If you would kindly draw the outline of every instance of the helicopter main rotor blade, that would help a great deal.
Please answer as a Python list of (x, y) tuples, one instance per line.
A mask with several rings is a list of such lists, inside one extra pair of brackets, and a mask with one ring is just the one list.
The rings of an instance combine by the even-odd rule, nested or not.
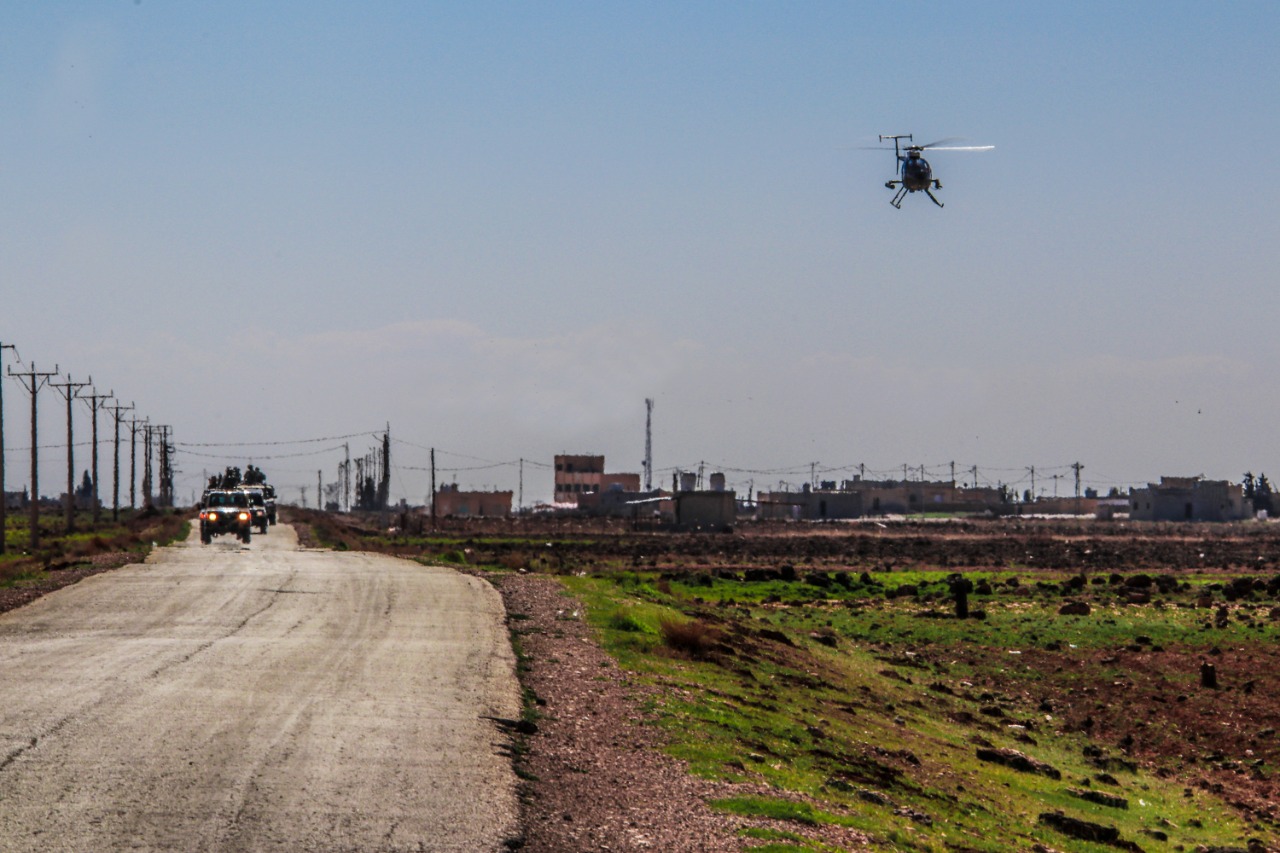
[(918, 146), (920, 148), (927, 149), (945, 145), (952, 143), (965, 141), (965, 139), (960, 137), (947, 137), (949, 138), (940, 139), (933, 142)]
[(928, 150), (974, 151), (994, 150), (995, 145), (986, 145), (984, 146), (933, 146)]

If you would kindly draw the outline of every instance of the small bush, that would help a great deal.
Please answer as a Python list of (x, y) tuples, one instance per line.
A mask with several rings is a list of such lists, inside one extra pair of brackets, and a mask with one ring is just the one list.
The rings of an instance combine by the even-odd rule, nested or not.
[(706, 656), (720, 639), (720, 631), (700, 620), (683, 621), (672, 619), (663, 619), (660, 623), (660, 633), (665, 644), (671, 649), (688, 654), (696, 658)]

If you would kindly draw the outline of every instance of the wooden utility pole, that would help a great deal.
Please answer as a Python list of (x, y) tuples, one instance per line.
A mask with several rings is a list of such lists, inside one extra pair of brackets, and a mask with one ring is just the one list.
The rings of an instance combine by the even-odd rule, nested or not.
[(1077, 462), (1071, 466), (1074, 470), (1075, 485), (1076, 515), (1080, 514), (1081, 508), (1081, 471), (1084, 466), (1081, 463)]
[(435, 457), (434, 448), (430, 448), (430, 455), (431, 481), (431, 493), (430, 510), (433, 532), (436, 524), (436, 486)]
[(7, 370), (10, 376), (18, 378), (31, 396), (31, 491), (29, 496), (30, 512), (29, 529), (30, 539), (30, 550), (34, 554), (39, 546), (39, 498), (38, 475), (38, 429), (37, 408), (38, 392), (50, 378), (59, 374), (57, 367), (52, 372), (39, 372), (33, 362), (30, 370), (23, 372), (14, 372), (11, 367)]
[(112, 412), (114, 423), (114, 449), (113, 472), (113, 522), (119, 519), (120, 456), (120, 425), (123, 418), (123, 412), (131, 411), (135, 408), (133, 402), (128, 406), (117, 405), (106, 407)]
[(140, 425), (145, 425), (149, 419), (139, 419), (135, 417), (130, 419), (130, 482), (129, 495), (130, 509), (137, 508), (136, 499), (136, 438)]
[(390, 469), (390, 449), (389, 426), (388, 422), (382, 441), (380, 468), (380, 476), (378, 488), (378, 509), (383, 513), (381, 526), (386, 527), (386, 513), (388, 509), (389, 501)]
[[(6, 549), (7, 515), (7, 497), (5, 489), (5, 466), (3, 416), (3, 386), (0, 382), (0, 554), (4, 554)], [(7, 345), (0, 343), (0, 361), (3, 361), (3, 350), (12, 349), (16, 353), (16, 345)]]
[(143, 489), (143, 505), (145, 509), (153, 509), (153, 490), (152, 461), (151, 457), (153, 426), (148, 423), (144, 423), (144, 468), (142, 485)]
[(160, 433), (161, 442), (159, 450), (160, 481), (159, 488), (158, 502), (161, 507), (170, 508), (174, 505), (172, 458), (173, 447), (170, 441), (170, 432), (172, 428), (169, 424), (155, 427)]
[(74, 466), (73, 413), (73, 402), (77, 397), (78, 389), (92, 385), (91, 377), (87, 382), (75, 383), (68, 373), (67, 382), (61, 383), (48, 382), (49, 386), (58, 389), (64, 396), (67, 406), (67, 486), (65, 506), (65, 528), (67, 534), (71, 534), (74, 530), (75, 496)]
[(323, 493), (322, 474), (322, 470), (317, 470), (317, 508), (323, 510)]
[(95, 528), (99, 525), (101, 517), (101, 504), (99, 498), (98, 432), (98, 411), (103, 408), (106, 400), (113, 398), (113, 392), (98, 394), (95, 388), (92, 393), (85, 395), (77, 395), (90, 407), (92, 418), (92, 446), (91, 450), (92, 464), (91, 474), (93, 523)]
[(351, 483), (350, 479), (351, 465), (349, 443), (344, 443), (343, 484), (343, 498), (344, 510), (349, 513), (351, 509)]

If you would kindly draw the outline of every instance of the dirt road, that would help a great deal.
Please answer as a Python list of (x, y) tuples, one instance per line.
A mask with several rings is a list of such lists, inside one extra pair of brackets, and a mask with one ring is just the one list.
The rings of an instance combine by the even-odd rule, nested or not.
[(203, 547), (196, 538), (153, 554), (146, 564), (98, 575), (0, 617), (0, 851), (180, 850), (185, 851), (493, 851), (518, 834), (516, 782), (506, 751), (509, 740), (493, 719), (518, 717), (519, 699), (499, 596), (478, 579), (371, 554), (299, 551), (293, 530), (281, 524), (245, 547), (226, 535)]

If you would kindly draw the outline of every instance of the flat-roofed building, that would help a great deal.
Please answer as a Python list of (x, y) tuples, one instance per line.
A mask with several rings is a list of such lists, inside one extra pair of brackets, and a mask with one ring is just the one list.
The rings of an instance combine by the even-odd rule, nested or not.
[(1134, 520), (1178, 521), (1228, 521), (1249, 518), (1253, 513), (1251, 502), (1243, 496), (1243, 486), (1225, 481), (1206, 480), (1198, 477), (1162, 477), (1159, 484), (1149, 483), (1146, 488), (1132, 488), (1130, 495), (1130, 518)]
[(605, 457), (601, 455), (556, 455), (554, 459), (554, 502), (558, 504), (577, 504), (579, 495), (594, 494), (611, 490), (619, 490), (627, 492), (639, 492), (641, 479), (639, 473), (605, 473)]
[(507, 517), (511, 515), (513, 493), (509, 491), (462, 491), (456, 483), (447, 485), (437, 491), (435, 497), (435, 514), (439, 517)]

